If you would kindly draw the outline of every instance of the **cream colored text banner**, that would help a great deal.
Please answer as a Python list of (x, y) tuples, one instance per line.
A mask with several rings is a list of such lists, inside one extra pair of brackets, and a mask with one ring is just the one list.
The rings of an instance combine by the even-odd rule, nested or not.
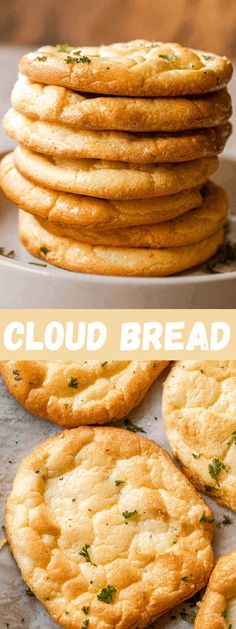
[(0, 360), (18, 359), (81, 360), (167, 359), (198, 358), (234, 359), (236, 354), (236, 310), (77, 310), (64, 310), (2, 310), (0, 317)]

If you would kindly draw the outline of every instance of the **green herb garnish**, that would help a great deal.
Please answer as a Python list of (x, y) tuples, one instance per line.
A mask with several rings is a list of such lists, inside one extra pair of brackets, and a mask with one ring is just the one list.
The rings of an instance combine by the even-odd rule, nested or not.
[(89, 610), (89, 606), (84, 606), (83, 608), (82, 606), (82, 610), (86, 616), (87, 614), (88, 616)]
[(194, 459), (198, 459), (202, 456), (204, 455), (201, 453), (198, 454), (192, 453), (192, 455)]
[(85, 558), (86, 562), (91, 564), (96, 567), (96, 564), (93, 563), (88, 552), (88, 550), (90, 547), (90, 545), (89, 544), (85, 544), (84, 548), (83, 546), (80, 552), (79, 550), (79, 555), (83, 556)]
[(182, 619), (193, 624), (194, 624), (196, 616), (196, 613), (193, 611), (188, 612), (182, 611), (181, 611), (180, 615)]
[(106, 362), (101, 363), (101, 367), (105, 367), (108, 363), (108, 361), (104, 361)]
[(208, 464), (209, 473), (211, 476), (216, 482), (216, 483), (219, 488), (220, 484), (218, 478), (219, 475), (223, 468), (224, 469), (225, 469), (225, 465), (224, 464), (220, 459), (216, 458), (215, 457), (209, 465)]
[[(87, 63), (91, 63), (91, 59), (85, 55), (77, 57), (71, 55), (67, 55), (66, 59), (65, 57), (65, 62), (68, 64), (72, 64)], [(75, 54), (74, 52), (73, 54)]]
[(87, 629), (87, 628), (89, 624), (89, 619), (85, 619), (82, 624), (81, 627), (81, 629)]
[(14, 380), (17, 381), (21, 381), (20, 371), (17, 369), (13, 369), (12, 374), (13, 372), (14, 378)]
[(137, 515), (138, 511), (137, 513), (137, 510), (131, 511), (126, 510), (126, 511), (122, 513), (123, 517), (126, 519), (128, 519), (136, 515)]
[(217, 523), (217, 526), (220, 527), (224, 527), (230, 525), (232, 522), (231, 518), (227, 515), (224, 514), (223, 517), (223, 519)]
[(78, 379), (75, 377), (71, 377), (69, 381), (68, 382), (68, 387), (76, 389), (78, 388)]
[(113, 595), (116, 591), (117, 593), (117, 589), (111, 585), (109, 585), (103, 588), (102, 588), (101, 592), (97, 595), (97, 599), (103, 602), (108, 604), (112, 604), (113, 602)]
[(37, 61), (42, 61), (42, 62), (46, 61), (47, 57), (46, 55), (38, 55), (36, 58)]
[(36, 596), (34, 594), (30, 589), (31, 588), (27, 588), (26, 587), (25, 592), (29, 597), (32, 597)]
[(137, 432), (146, 433), (146, 432), (143, 428), (133, 424), (131, 420), (128, 418), (127, 417), (124, 421), (124, 424), (127, 430), (128, 430), (135, 433)]
[(115, 485), (118, 486), (122, 484), (124, 484), (125, 481), (119, 480), (115, 480)]
[(46, 254), (49, 253), (50, 250), (45, 246), (41, 246), (40, 249), (40, 253), (41, 251), (44, 255), (48, 255)]
[(205, 514), (205, 510), (202, 514), (202, 515), (199, 521), (202, 522), (206, 522), (210, 523), (214, 522), (214, 518), (210, 517)]
[(45, 267), (43, 268), (47, 267), (47, 264), (39, 263), (35, 262), (31, 262), (31, 261), (27, 263), (30, 265), (38, 266), (41, 267)]
[(218, 273), (215, 267), (219, 264), (223, 264), (227, 265), (231, 262), (236, 261), (236, 243), (226, 242), (221, 246), (216, 254), (206, 262), (203, 268), (208, 273), (213, 274)]
[(179, 58), (175, 55), (161, 54), (158, 54), (159, 58), (169, 61), (175, 61)]
[(0, 255), (7, 258), (15, 258), (16, 255), (14, 250), (10, 250), (7, 254), (5, 251), (5, 248), (4, 247), (0, 247)]

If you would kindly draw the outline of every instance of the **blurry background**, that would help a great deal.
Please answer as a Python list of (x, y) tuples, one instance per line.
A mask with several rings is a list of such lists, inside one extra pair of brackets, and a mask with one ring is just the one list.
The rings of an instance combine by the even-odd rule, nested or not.
[(231, 57), (236, 58), (236, 0), (75, 0), (0, 0), (0, 43), (29, 46), (34, 47), (44, 43), (65, 43), (77, 45), (106, 43), (142, 37), (146, 38), (172, 41), (176, 40), (184, 44), (226, 54)]

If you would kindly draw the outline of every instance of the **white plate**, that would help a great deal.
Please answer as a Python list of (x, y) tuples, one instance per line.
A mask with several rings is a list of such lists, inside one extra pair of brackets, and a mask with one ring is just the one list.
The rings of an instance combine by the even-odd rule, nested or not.
[[(55, 425), (50, 422), (33, 416), (18, 404), (7, 392), (4, 385), (0, 383), (0, 456), (1, 464), (0, 473), (1, 495), (0, 516), (0, 529), (3, 522), (4, 503), (7, 496), (10, 492), (13, 479), (20, 461), (25, 456), (38, 444), (53, 435), (61, 431), (60, 427)], [(9, 629), (58, 629), (58, 625), (51, 620), (41, 604), (34, 598), (27, 596), (25, 592), (26, 588), (16, 564), (10, 554), (8, 547), (4, 546), (0, 553), (0, 616), (3, 622), (0, 626), (3, 629), (9, 625)], [(167, 374), (166, 371), (151, 388), (143, 403), (129, 415), (133, 423), (137, 423), (146, 430), (146, 437), (152, 439), (168, 450), (168, 446), (161, 416), (161, 406), (162, 384)], [(204, 498), (214, 512), (216, 522), (222, 521), (223, 514), (229, 515), (232, 523), (225, 527), (215, 527), (214, 546), (215, 557), (236, 547), (236, 514), (220, 506), (204, 495)], [(152, 625), (152, 629), (189, 629), (194, 626), (180, 618), (180, 610), (193, 611), (188, 603), (183, 603), (176, 609), (165, 615)], [(24, 623), (20, 622), (24, 617)]]
[[(222, 308), (236, 308), (236, 262), (232, 268), (225, 266), (221, 273), (212, 275), (204, 272), (201, 268), (167, 278), (133, 278), (113, 276), (91, 275), (66, 271), (47, 264), (46, 268), (29, 264), (29, 262), (37, 263), (37, 259), (33, 258), (20, 243), (17, 232), (17, 208), (12, 204), (1, 194), (0, 199), (0, 247), (4, 247), (6, 251), (15, 250), (16, 254), (15, 260), (0, 256), (0, 308)], [(230, 222), (231, 238), (236, 240), (236, 159), (224, 157), (221, 161), (219, 170), (214, 178), (216, 182), (222, 184), (229, 194), (231, 211)]]

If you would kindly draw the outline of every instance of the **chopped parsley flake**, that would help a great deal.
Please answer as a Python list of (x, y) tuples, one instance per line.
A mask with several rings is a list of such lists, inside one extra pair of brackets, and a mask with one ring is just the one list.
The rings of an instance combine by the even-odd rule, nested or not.
[(179, 57), (175, 55), (163, 54), (159, 54), (158, 57), (167, 61), (176, 61), (178, 58)]
[(138, 512), (136, 511), (138, 510), (130, 511), (127, 510), (122, 513), (122, 514), (125, 519), (128, 519), (136, 515), (137, 515)]
[(115, 485), (118, 486), (122, 484), (124, 484), (125, 481), (119, 480), (115, 480)]
[(220, 459), (216, 458), (215, 457), (209, 465), (208, 464), (209, 473), (214, 480), (215, 480), (218, 487), (220, 486), (219, 479), (218, 481), (218, 476), (222, 470), (223, 469), (225, 469), (225, 465), (224, 464)]
[[(71, 55), (67, 55), (66, 59), (65, 57), (65, 62), (68, 64), (72, 64), (87, 63), (91, 63), (91, 59), (85, 55), (83, 56), (76, 57)], [(75, 54), (74, 52), (73, 54)]]
[(201, 453), (198, 454), (192, 453), (192, 455), (194, 459), (198, 459), (202, 456), (204, 455)]
[(220, 527), (224, 527), (230, 525), (232, 522), (231, 518), (230, 517), (230, 516), (224, 514), (223, 517), (223, 519), (217, 523), (217, 526)]
[(236, 261), (236, 243), (226, 242), (221, 246), (216, 254), (206, 262), (203, 268), (207, 273), (214, 274), (219, 272), (216, 269), (218, 264), (223, 264), (227, 265), (232, 262)]
[(182, 611), (181, 611), (180, 615), (182, 619), (193, 624), (194, 624), (196, 616), (196, 613), (193, 611), (188, 612)]
[(117, 593), (117, 589), (111, 585), (109, 585), (103, 588), (102, 588), (101, 592), (97, 595), (97, 599), (103, 602), (108, 604), (112, 604), (113, 602), (113, 595), (116, 591)]
[(30, 589), (31, 588), (27, 588), (26, 587), (25, 592), (29, 597), (32, 597), (36, 596), (34, 594)]
[(41, 246), (40, 249), (40, 253), (41, 251), (44, 255), (48, 255), (46, 254), (49, 253), (50, 250), (45, 246)]
[(81, 627), (81, 629), (87, 629), (87, 628), (89, 624), (89, 619), (85, 619), (82, 624)]
[(146, 433), (146, 431), (141, 427), (133, 424), (131, 420), (128, 418), (127, 417), (124, 421), (124, 424), (127, 430), (128, 430), (135, 433), (137, 432)]
[(78, 379), (75, 377), (71, 377), (69, 381), (68, 382), (68, 387), (76, 389), (78, 388)]
[(105, 367), (108, 363), (108, 361), (104, 361), (106, 362), (101, 363), (101, 367)]
[(202, 515), (199, 521), (202, 522), (206, 522), (210, 523), (214, 522), (214, 518), (210, 517), (205, 514), (205, 510), (202, 514)]
[(20, 371), (17, 369), (13, 369), (12, 374), (13, 372), (14, 378), (14, 380), (17, 381), (21, 381)]
[(82, 606), (82, 610), (86, 616), (87, 614), (88, 616), (89, 610), (89, 606), (84, 606), (83, 608)]
[(42, 61), (42, 62), (46, 61), (47, 57), (46, 55), (38, 55), (36, 58), (37, 61)]
[(85, 558), (86, 562), (91, 564), (96, 567), (96, 564), (93, 563), (88, 552), (88, 550), (90, 547), (90, 545), (89, 544), (85, 544), (84, 548), (83, 546), (80, 552), (79, 550), (79, 555), (83, 556)]
[(10, 251), (6, 253), (4, 247), (0, 247), (0, 255), (4, 257), (11, 258), (15, 258), (16, 255), (14, 250), (10, 250)]

